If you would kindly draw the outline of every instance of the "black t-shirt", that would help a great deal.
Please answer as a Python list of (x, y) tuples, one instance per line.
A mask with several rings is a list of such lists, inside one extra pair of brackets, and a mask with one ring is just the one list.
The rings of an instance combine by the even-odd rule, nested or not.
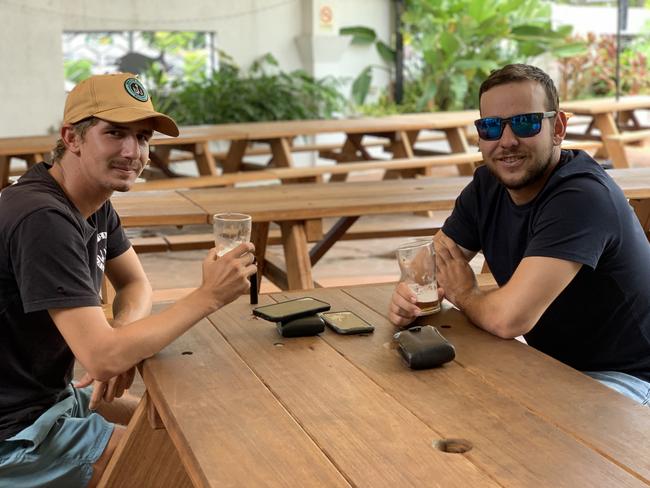
[(84, 219), (49, 173), (47, 164), (39, 164), (30, 169), (16, 184), (0, 192), (0, 440), (8, 438), (34, 422), (44, 411), (61, 399), (72, 378), (74, 356), (48, 314), (48, 309), (101, 305), (100, 293), (105, 261), (124, 253), (131, 246), (109, 201), (88, 219)]
[(620, 188), (594, 160), (581, 151), (562, 151), (561, 160), (542, 190), (532, 202), (518, 206), (513, 203), (506, 189), (485, 166), (478, 168), (471, 183), (465, 188), (457, 200), (453, 213), (444, 224), (443, 231), (459, 245), (473, 251), (483, 250), (487, 262), (498, 284), (503, 285), (508, 281), (523, 258), (530, 256), (554, 257), (583, 264), (574, 279), (553, 302), (525, 338), (530, 345), (579, 370), (622, 371), (650, 382), (650, 245), (632, 209)]

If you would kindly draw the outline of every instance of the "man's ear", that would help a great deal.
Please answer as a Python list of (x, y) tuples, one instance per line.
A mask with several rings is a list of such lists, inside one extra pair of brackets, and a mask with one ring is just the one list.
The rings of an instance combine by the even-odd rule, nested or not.
[(556, 114), (553, 130), (553, 142), (554, 146), (560, 146), (566, 135), (567, 123), (568, 118), (565, 112), (560, 111)]
[(74, 130), (72, 125), (66, 124), (61, 127), (60, 134), (60, 138), (64, 143), (67, 150), (74, 154), (78, 156), (80, 152), (81, 138)]

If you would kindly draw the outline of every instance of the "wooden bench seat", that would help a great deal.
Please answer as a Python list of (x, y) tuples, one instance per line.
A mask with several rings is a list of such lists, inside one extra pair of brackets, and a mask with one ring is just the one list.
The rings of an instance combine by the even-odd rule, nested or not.
[(137, 253), (154, 252), (161, 252), (169, 250), (169, 244), (166, 239), (162, 236), (148, 236), (144, 237), (138, 237), (130, 238), (130, 241), (134, 249)]
[[(327, 154), (331, 151), (340, 150), (345, 142), (336, 142), (334, 143), (322, 143), (298, 144), (290, 146), (291, 153), (310, 152), (323, 152), (323, 157), (327, 158)], [(268, 145), (263, 146), (260, 145), (256, 146), (250, 146), (246, 149), (245, 156), (269, 156), (273, 153)], [(195, 157), (188, 151), (177, 150), (169, 156), (169, 162), (175, 162), (191, 160)], [(364, 141), (362, 145), (367, 148), (376, 147), (382, 147), (386, 150), (390, 149), (390, 144), (379, 138), (372, 138), (369, 140)], [(439, 141), (444, 141), (446, 138), (444, 134), (436, 133), (421, 135), (415, 143)], [(211, 153), (213, 158), (218, 162), (222, 163), (227, 158), (227, 151), (215, 151)]]
[[(408, 215), (403, 220), (391, 221), (390, 227), (386, 227), (383, 216), (365, 216), (361, 218), (342, 236), (340, 240), (355, 240), (379, 238), (433, 236), (442, 226), (450, 211), (436, 211), (430, 216)], [(146, 237), (137, 237), (130, 239), (137, 253), (208, 249), (214, 246), (214, 235), (210, 232), (195, 232), (195, 233)], [(281, 238), (280, 229), (276, 226), (272, 226), (269, 231), (268, 245), (281, 245)], [(325, 233), (336, 223), (338, 219), (325, 219), (323, 223), (323, 232)]]
[(641, 142), (646, 139), (650, 139), (650, 129), (644, 129), (646, 130), (641, 130), (625, 132), (618, 134), (606, 136), (604, 139), (606, 149), (611, 160), (620, 162), (617, 167), (629, 167), (629, 162), (625, 150), (625, 145)]
[(160, 179), (137, 183), (133, 186), (132, 191), (169, 190), (231, 186), (238, 184), (267, 181), (316, 179), (325, 175), (346, 174), (353, 172), (375, 170), (395, 171), (414, 170), (425, 170), (429, 167), (465, 164), (478, 164), (483, 161), (480, 152), (439, 155), (425, 157), (343, 163), (327, 166), (275, 168), (253, 171), (227, 173), (217, 176), (204, 176)]
[(588, 152), (595, 152), (599, 150), (603, 145), (600, 141), (592, 140), (581, 140), (577, 141), (569, 140), (565, 140), (562, 144), (562, 149), (577, 149), (582, 150)]
[(650, 139), (650, 129), (646, 129), (642, 130), (628, 131), (618, 134), (606, 136), (606, 140), (611, 141), (618, 141), (622, 143), (630, 143), (642, 141), (645, 139)]

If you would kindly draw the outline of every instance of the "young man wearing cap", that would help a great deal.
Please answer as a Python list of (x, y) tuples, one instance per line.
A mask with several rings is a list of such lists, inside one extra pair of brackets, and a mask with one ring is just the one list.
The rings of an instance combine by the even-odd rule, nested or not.
[[(650, 397), (650, 246), (643, 230), (620, 188), (596, 162), (582, 151), (561, 151), (560, 146), (566, 131), (566, 115), (560, 111), (558, 96), (553, 82), (543, 71), (529, 65), (509, 65), (492, 73), (480, 88), (480, 109), (482, 118), (476, 121), (485, 166), (478, 168), (472, 181), (457, 199), (453, 212), (435, 238), (437, 273), (441, 293), (468, 316), (476, 325), (502, 338), (526, 337), (528, 344), (587, 374), (642, 404), (648, 404)], [(407, 326), (419, 313), (413, 294), (405, 284), (399, 284), (393, 296), (388, 317), (397, 326)], [(499, 286), (497, 290), (486, 292), (480, 290), (468, 262), (481, 249)]]
[[(2, 191), (0, 199), (0, 481), (8, 486), (93, 486), (98, 480), (125, 429), (114, 423), (127, 423), (133, 406), (116, 399), (131, 385), (134, 365), (159, 351), (203, 318), (248, 290), (248, 277), (255, 272), (252, 244), (243, 244), (218, 259), (213, 248), (203, 262), (203, 283), (196, 291), (156, 316), (149, 316), (152, 291), (139, 261), (127, 240), (109, 200), (114, 191), (128, 191), (148, 161), (150, 138), (155, 130), (171, 136), (179, 135), (174, 120), (155, 111), (145, 88), (132, 74), (97, 75), (79, 84), (67, 97), (63, 123), (51, 166), (44, 163), (32, 167), (16, 184)], [(115, 288), (114, 320), (109, 324), (100, 306), (100, 287), (104, 272)], [(75, 357), (88, 372), (79, 387), (95, 382), (95, 391), (70, 385)]]

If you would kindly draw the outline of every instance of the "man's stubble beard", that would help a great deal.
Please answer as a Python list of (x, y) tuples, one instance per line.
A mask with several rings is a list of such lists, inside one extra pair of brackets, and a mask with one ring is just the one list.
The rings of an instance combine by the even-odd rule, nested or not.
[(509, 190), (520, 190), (534, 184), (544, 177), (553, 159), (553, 155), (552, 153), (543, 161), (537, 161), (535, 165), (527, 169), (523, 177), (518, 181), (512, 182), (504, 181), (498, 173), (488, 166), (492, 174)]

